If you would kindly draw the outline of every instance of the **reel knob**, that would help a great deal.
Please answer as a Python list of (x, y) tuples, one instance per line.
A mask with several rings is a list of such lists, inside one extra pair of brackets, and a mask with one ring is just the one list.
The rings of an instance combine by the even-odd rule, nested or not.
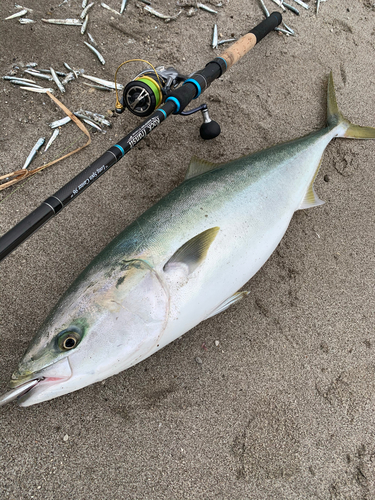
[(220, 126), (219, 125), (216, 121), (211, 120), (209, 116), (207, 106), (206, 109), (202, 109), (203, 119), (204, 117), (204, 122), (201, 126), (200, 129), (200, 134), (201, 138), (205, 140), (209, 140), (215, 138), (220, 134), (221, 130)]
[(220, 134), (221, 130), (219, 124), (215, 121), (211, 120), (210, 122), (206, 123), (206, 122), (201, 125), (200, 130), (200, 135), (202, 139), (207, 140), (215, 138)]

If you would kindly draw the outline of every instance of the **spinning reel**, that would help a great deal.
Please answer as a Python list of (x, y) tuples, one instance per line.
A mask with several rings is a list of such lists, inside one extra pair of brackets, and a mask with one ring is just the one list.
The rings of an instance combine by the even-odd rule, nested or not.
[[(142, 117), (146, 117), (152, 114), (180, 84), (186, 81), (188, 77), (181, 74), (174, 68), (161, 66), (155, 68), (146, 61), (151, 66), (152, 70), (148, 69), (141, 72), (124, 87), (122, 97), (118, 99), (117, 88), (116, 84), (116, 93), (117, 97), (116, 108), (116, 113), (122, 113), (127, 109), (136, 116)], [(200, 134), (202, 138), (206, 140), (216, 138), (220, 133), (220, 127), (218, 123), (214, 121), (209, 117), (207, 105), (204, 104), (191, 110), (178, 113), (185, 116), (201, 111), (203, 116), (203, 123), (200, 128)], [(124, 64), (132, 61), (128, 61), (117, 68), (115, 79), (115, 84), (118, 69)]]

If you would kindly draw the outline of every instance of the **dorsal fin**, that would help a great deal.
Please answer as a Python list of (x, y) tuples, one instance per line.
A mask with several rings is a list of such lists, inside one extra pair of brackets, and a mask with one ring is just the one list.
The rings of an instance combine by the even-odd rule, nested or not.
[(186, 269), (188, 274), (192, 273), (204, 259), (210, 246), (214, 240), (220, 228), (218, 227), (213, 227), (202, 232), (189, 240), (178, 249), (163, 267), (164, 271), (167, 272), (171, 271), (177, 267), (184, 266)]
[(200, 159), (198, 157), (194, 156), (193, 156), (189, 164), (188, 169), (186, 173), (185, 180), (186, 180), (199, 175), (206, 172), (214, 169), (221, 165), (219, 164)]

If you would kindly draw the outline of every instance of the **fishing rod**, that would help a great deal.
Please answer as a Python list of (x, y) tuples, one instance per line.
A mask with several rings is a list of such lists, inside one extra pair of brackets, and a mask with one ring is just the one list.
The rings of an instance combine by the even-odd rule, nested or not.
[(217, 124), (208, 117), (207, 105), (203, 105), (191, 111), (183, 112), (187, 105), (194, 99), (198, 98), (210, 85), (213, 81), (221, 76), (269, 33), (281, 23), (282, 17), (280, 13), (274, 11), (272, 14), (233, 44), (222, 54), (211, 61), (201, 70), (194, 73), (187, 78), (179, 74), (172, 68), (157, 68), (152, 72), (143, 72), (125, 87), (122, 101), (117, 98), (116, 111), (121, 113), (126, 106), (130, 111), (139, 116), (151, 116), (132, 131), (54, 194), (47, 199), (43, 203), (0, 238), (0, 261), (4, 258), (38, 229), (63, 209), (68, 203), (74, 199), (115, 164), (154, 129), (172, 114), (189, 114), (201, 110), (204, 117), (204, 123), (201, 128), (201, 136), (206, 139), (217, 136), (220, 131)]

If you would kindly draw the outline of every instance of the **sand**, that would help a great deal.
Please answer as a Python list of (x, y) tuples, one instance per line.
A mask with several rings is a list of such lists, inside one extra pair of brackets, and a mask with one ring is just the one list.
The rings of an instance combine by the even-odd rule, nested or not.
[[(20, 408), (14, 403), (0, 408), (0, 499), (169, 499), (213, 499), (370, 500), (375, 498), (374, 232), (375, 142), (337, 139), (328, 146), (315, 187), (325, 206), (296, 213), (278, 249), (246, 287), (250, 297), (202, 324), (142, 363), (108, 380), (63, 397), (28, 408)], [(319, 129), (325, 124), (327, 76), (333, 70), (340, 109), (355, 123), (375, 126), (375, 10), (372, 0), (330, 0), (322, 3), (317, 17), (312, 0), (298, 18), (289, 12), (283, 18), (298, 34), (293, 38), (271, 33), (197, 101), (208, 103), (211, 117), (221, 124), (222, 134), (208, 143), (199, 138), (200, 116), (170, 118), (103, 177), (1, 263), (0, 275), (0, 387), (2, 392), (32, 336), (53, 305), (85, 266), (129, 223), (183, 180), (190, 157), (194, 154), (211, 161), (225, 161)], [(184, 14), (168, 24), (144, 12), (140, 2), (130, 0), (123, 18), (102, 9), (97, 1), (90, 12), (89, 31), (98, 42), (106, 63), (103, 67), (84, 45), (78, 28), (45, 25), (40, 18), (79, 17), (81, 1), (26, 2), (37, 24), (21, 26), (17, 20), (1, 21), (1, 75), (7, 74), (14, 64), (33, 62), (62, 71), (64, 61), (91, 74), (111, 80), (118, 65), (129, 58), (145, 58), (156, 64), (172, 65), (185, 74), (197, 70), (219, 53), (210, 47), (214, 22), (218, 23), (219, 38), (240, 37), (264, 18), (257, 0), (224, 0), (216, 15), (199, 10), (192, 18)], [(111, 119), (113, 126), (106, 134), (92, 133), (92, 144), (82, 152), (30, 179), (17, 190), (9, 189), (0, 196), (0, 234), (4, 233), (140, 122), (126, 113)], [(64, 115), (46, 96), (30, 94), (1, 81), (1, 174), (20, 168), (39, 136), (50, 136), (48, 123)], [(82, 107), (101, 113), (114, 108), (114, 94), (91, 90), (79, 82), (71, 82), (65, 94), (55, 93), (72, 110)], [(45, 156), (46, 162), (85, 141), (73, 125), (68, 125)], [(172, 15), (178, 11), (174, 1), (158, 0), (152, 7)], [(0, 8), (1, 20), (15, 12), (13, 1), (3, 0)], [(119, 79), (125, 84), (142, 66), (124, 67)], [(39, 156), (32, 165), (41, 165), (45, 157)], [(111, 0), (110, 6), (119, 10), (120, 2)], [(266, 0), (269, 11), (280, 9)]]

